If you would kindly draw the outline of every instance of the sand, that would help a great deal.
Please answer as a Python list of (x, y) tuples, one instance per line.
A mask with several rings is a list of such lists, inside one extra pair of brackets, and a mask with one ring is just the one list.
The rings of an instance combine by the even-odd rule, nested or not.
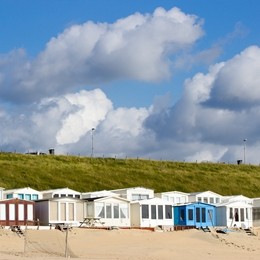
[(65, 258), (65, 255), (70, 258), (89, 259), (120, 259), (124, 260), (128, 259), (147, 260), (182, 259), (228, 259), (233, 260), (256, 259), (260, 260), (260, 229), (255, 229), (256, 236), (251, 236), (240, 230), (229, 232), (226, 234), (216, 233), (213, 229), (211, 233), (195, 229), (189, 230), (164, 232), (130, 229), (106, 230), (102, 230), (82, 228), (74, 228), (67, 232), (63, 232), (58, 230), (27, 230), (26, 238), (18, 235), (7, 229), (0, 229), (0, 259), (18, 259), (22, 260), (27, 259), (44, 259), (49, 260)]

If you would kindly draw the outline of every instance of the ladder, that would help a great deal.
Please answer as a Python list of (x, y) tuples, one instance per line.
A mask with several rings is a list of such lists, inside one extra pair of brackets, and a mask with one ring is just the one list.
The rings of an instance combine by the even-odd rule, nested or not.
[(15, 233), (19, 235), (17, 236), (24, 236), (24, 234), (20, 227), (21, 226), (14, 225), (16, 226), (11, 226), (11, 231), (15, 232)]

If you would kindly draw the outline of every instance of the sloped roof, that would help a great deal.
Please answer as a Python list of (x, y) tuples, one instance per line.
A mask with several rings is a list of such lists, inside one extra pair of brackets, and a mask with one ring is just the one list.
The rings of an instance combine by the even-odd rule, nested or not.
[(23, 193), (28, 192), (33, 193), (31, 192), (37, 193), (41, 193), (41, 192), (32, 188), (28, 187), (24, 187), (22, 188), (12, 189), (4, 190), (5, 195), (7, 193), (17, 193), (21, 192)]

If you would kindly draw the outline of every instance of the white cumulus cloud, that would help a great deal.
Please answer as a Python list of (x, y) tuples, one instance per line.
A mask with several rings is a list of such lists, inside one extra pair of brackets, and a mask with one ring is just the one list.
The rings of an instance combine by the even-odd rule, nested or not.
[(78, 141), (84, 134), (97, 126), (101, 121), (105, 119), (107, 113), (112, 109), (112, 105), (111, 101), (107, 99), (104, 93), (101, 90), (97, 89), (90, 92), (85, 91), (81, 91), (75, 94), (69, 94), (64, 97), (68, 102), (73, 109), (74, 110), (63, 118), (62, 122), (62, 126), (56, 135), (57, 144), (61, 145), (69, 143), (74, 143)]
[(144, 14), (136, 13), (111, 23), (96, 23), (89, 21), (83, 24), (71, 26), (48, 42), (45, 49), (34, 59), (30, 60), (26, 57), (26, 53), (20, 50), (0, 56), (0, 94), (2, 99), (14, 102), (27, 102), (39, 100), (43, 98), (74, 92), (76, 88), (89, 86), (115, 80), (123, 79), (138, 80), (152, 82), (162, 80), (171, 76), (171, 59), (177, 52), (193, 45), (203, 34), (201, 21), (195, 16), (186, 14), (177, 8), (173, 8), (168, 11), (162, 8), (158, 8), (151, 14)]

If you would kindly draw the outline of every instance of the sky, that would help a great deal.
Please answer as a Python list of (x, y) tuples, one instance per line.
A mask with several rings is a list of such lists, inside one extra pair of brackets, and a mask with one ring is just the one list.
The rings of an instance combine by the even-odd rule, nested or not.
[(51, 149), (55, 149), (56, 154), (103, 157), (132, 158), (195, 162), (215, 162), (236, 164), (238, 159), (249, 164), (260, 164), (260, 136), (260, 1), (256, 0), (124, 0), (0, 0), (0, 151), (24, 153), (37, 151), (47, 153)]

